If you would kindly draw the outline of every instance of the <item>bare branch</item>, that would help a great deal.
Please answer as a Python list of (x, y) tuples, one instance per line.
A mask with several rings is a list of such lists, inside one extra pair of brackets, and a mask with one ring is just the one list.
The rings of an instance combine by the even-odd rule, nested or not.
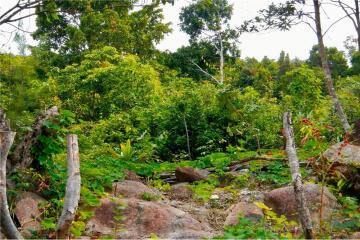
[(198, 70), (199, 70), (206, 75), (212, 79), (218, 84), (220, 84), (219, 80), (214, 77), (214, 76), (202, 69), (199, 65), (194, 62), (195, 61), (190, 60), (190, 62), (198, 68)]

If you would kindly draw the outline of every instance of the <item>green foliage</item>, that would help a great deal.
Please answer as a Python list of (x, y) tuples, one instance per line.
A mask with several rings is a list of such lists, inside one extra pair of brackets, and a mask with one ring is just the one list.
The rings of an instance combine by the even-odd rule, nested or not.
[(282, 77), (281, 82), (281, 89), (283, 89), (283, 94), (284, 100), (286, 107), (291, 109), (295, 112), (300, 112), (304, 114), (307, 114), (316, 109), (321, 102), (322, 98), (322, 80), (317, 76), (315, 71), (311, 69), (304, 65), (300, 67), (294, 69), (288, 72)]
[(264, 211), (265, 218), (260, 220), (252, 220), (242, 216), (239, 216), (239, 221), (237, 225), (225, 227), (225, 231), (223, 235), (215, 238), (218, 239), (291, 239), (294, 237), (291, 232), (297, 228), (297, 224), (292, 221), (288, 221), (284, 215), (278, 216), (268, 207), (264, 204), (260, 202), (254, 203)]
[[(285, 163), (281, 161), (275, 161), (267, 165), (263, 166), (262, 166), (256, 174), (256, 180), (257, 178), (260, 182), (267, 183), (272, 183), (277, 186), (279, 186), (287, 184), (291, 182), (291, 177), (290, 170), (286, 163)], [(257, 168), (260, 167), (256, 165), (254, 166), (253, 164), (253, 168)]]
[(161, 191), (165, 192), (170, 190), (171, 189), (171, 185), (169, 183), (162, 181), (164, 180), (158, 179), (151, 179), (149, 182), (150, 186), (151, 186)]
[(337, 210), (332, 224), (335, 232), (341, 232), (346, 231), (347, 233), (357, 231), (359, 231), (360, 227), (360, 213), (358, 207), (359, 209), (358, 199), (351, 197), (344, 196), (339, 199), (341, 204), (341, 208)]
[[(331, 47), (329, 48), (325, 48), (325, 50), (328, 61), (331, 71), (333, 77), (344, 76), (345, 76), (348, 70), (347, 59), (346, 61), (345, 55), (344, 53), (340, 51), (335, 47)], [(307, 64), (312, 67), (321, 67), (321, 62), (319, 52), (319, 47), (316, 45), (311, 48), (309, 59), (307, 60)]]
[(158, 94), (160, 85), (157, 72), (148, 64), (142, 64), (136, 56), (128, 55), (124, 57), (119, 54), (115, 48), (109, 47), (105, 47), (100, 50), (95, 50), (86, 56), (80, 65), (72, 65), (54, 74), (58, 84), (59, 96), (65, 106), (72, 111), (79, 117), (88, 120), (96, 120), (109, 117), (110, 114), (122, 111), (127, 111), (133, 108), (146, 107), (152, 102), (156, 100), (156, 94)]
[(213, 192), (218, 185), (219, 183), (217, 178), (216, 175), (212, 175), (214, 176), (210, 176), (205, 180), (199, 181), (192, 183), (189, 187), (192, 191), (194, 194), (194, 198), (199, 201), (202, 202), (207, 202), (210, 198)]
[(158, 195), (153, 194), (148, 192), (144, 192), (141, 197), (143, 200), (148, 201), (155, 201), (160, 199), (160, 196)]
[[(40, 41), (40, 48), (36, 49), (39, 57), (43, 60), (47, 59), (53, 65), (59, 67), (63, 67), (68, 64), (81, 61), (85, 53), (89, 51), (102, 48), (105, 46), (111, 46), (122, 52), (140, 55), (147, 58), (152, 56), (157, 52), (155, 46), (163, 38), (165, 34), (170, 32), (170, 28), (168, 23), (163, 23), (163, 19), (162, 8), (159, 7), (160, 1), (153, 1), (141, 8), (135, 8), (136, 3), (130, 0), (118, 1), (108, 1), (97, 0), (93, 1), (80, 1), (75, 2), (69, 1), (63, 2), (51, 1), (52, 8), (51, 15), (46, 11), (39, 11), (37, 15), (37, 29), (33, 36)], [(43, 66), (48, 66), (48, 62), (43, 61)]]

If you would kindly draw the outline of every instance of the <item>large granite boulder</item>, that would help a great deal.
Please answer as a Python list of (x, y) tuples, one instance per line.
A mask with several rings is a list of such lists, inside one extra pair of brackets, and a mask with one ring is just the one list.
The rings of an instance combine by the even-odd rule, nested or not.
[(117, 196), (121, 196), (127, 198), (137, 198), (142, 199), (145, 193), (159, 198), (162, 197), (160, 193), (154, 189), (149, 188), (149, 187), (142, 183), (138, 181), (124, 180), (126, 181), (118, 182), (114, 183), (113, 186), (114, 195)]
[[(334, 173), (338, 172), (348, 180), (346, 181), (352, 182), (351, 187), (346, 188), (348, 191), (357, 196), (360, 197), (360, 146), (347, 143), (340, 142), (332, 146), (324, 153), (324, 157), (332, 164), (332, 168), (330, 173)], [(334, 177), (336, 182), (338, 178), (336, 174), (333, 174), (333, 179)]]
[(175, 175), (178, 182), (192, 182), (206, 179), (209, 173), (207, 170), (198, 169), (190, 167), (177, 167), (175, 171)]
[(111, 199), (107, 198), (101, 200), (101, 205), (95, 211), (95, 215), (88, 222), (86, 226), (86, 234), (93, 237), (110, 236), (115, 238), (140, 239), (149, 238), (152, 234), (160, 238), (175, 239), (199, 239), (208, 237), (212, 234), (205, 232), (205, 227), (199, 222), (186, 213), (169, 205), (158, 202), (145, 201), (133, 198), (125, 199)]
[(330, 147), (329, 149), (325, 151), (324, 155), (329, 161), (334, 162), (338, 162), (343, 164), (360, 168), (360, 146), (350, 144), (346, 144), (342, 142), (340, 142)]
[[(334, 195), (324, 186), (323, 197), (322, 194), (322, 187), (318, 185), (314, 184), (305, 184), (304, 187), (304, 191), (312, 219), (316, 225), (319, 221), (319, 217), (321, 202), (321, 198), (323, 199), (322, 204), (322, 216), (324, 220), (330, 220), (333, 210), (338, 207), (337, 201)], [(276, 213), (280, 215), (285, 215), (289, 219), (294, 220), (298, 220), (298, 212), (294, 192), (293, 186), (288, 186), (286, 187), (278, 188), (266, 193), (265, 194), (264, 203), (268, 206), (272, 208)]]

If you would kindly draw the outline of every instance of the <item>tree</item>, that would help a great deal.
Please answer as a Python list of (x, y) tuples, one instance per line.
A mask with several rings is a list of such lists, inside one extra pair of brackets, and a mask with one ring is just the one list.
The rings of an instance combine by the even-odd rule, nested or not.
[(281, 50), (279, 58), (277, 62), (279, 65), (279, 74), (280, 76), (285, 74), (285, 73), (291, 69), (291, 63), (290, 58), (288, 53), (285, 54), (285, 52)]
[[(283, 30), (288, 30), (293, 26), (302, 23), (307, 24), (316, 33), (319, 49), (319, 55), (321, 60), (321, 64), (325, 77), (325, 82), (332, 100), (333, 106), (339, 118), (343, 128), (346, 132), (350, 130), (350, 125), (345, 113), (336, 93), (329, 63), (326, 55), (323, 37), (327, 33), (328, 29), (324, 32), (323, 32), (321, 24), (320, 7), (320, 2), (317, 0), (313, 0), (313, 6), (314, 11), (305, 11), (303, 7), (306, 3), (305, 0), (291, 0), (277, 5), (273, 3), (266, 9), (261, 10), (259, 13), (261, 15), (254, 19), (246, 22), (241, 26), (241, 31), (259, 31), (259, 29), (264, 29), (277, 28)], [(313, 22), (314, 26), (309, 21)]]
[(141, 63), (138, 57), (133, 55), (128, 55), (124, 57), (113, 47), (105, 47), (98, 50), (94, 50), (89, 54), (86, 55), (84, 60), (79, 64), (68, 66), (53, 75), (58, 85), (58, 94), (64, 105), (68, 109), (74, 112), (80, 117), (86, 120), (97, 120), (109, 117), (110, 114), (141, 107), (148, 106), (153, 101), (155, 96), (161, 91), (159, 78), (158, 74), (153, 67), (148, 64)]
[(357, 48), (359, 52), (360, 50), (360, 17), (359, 0), (353, 0), (354, 5), (352, 5), (348, 2), (350, 1), (338, 0), (332, 0), (330, 1), (338, 5), (343, 10), (346, 15), (345, 17), (348, 17), (351, 21), (354, 27), (357, 34)]
[[(326, 56), (328, 60), (328, 63), (330, 67), (332, 76), (335, 78), (340, 76), (341, 77), (345, 76), (348, 70), (347, 60), (346, 59), (343, 52), (339, 51), (336, 47), (331, 47), (329, 48), (325, 48)], [(319, 48), (317, 45), (313, 46), (310, 52), (310, 55), (307, 61), (306, 61), (309, 66), (316, 67), (321, 67), (321, 61), (319, 53)]]
[[(176, 52), (172, 53), (162, 53), (159, 61), (170, 68), (179, 71), (180, 75), (184, 77), (190, 77), (197, 81), (203, 80), (204, 79), (208, 80), (208, 79), (212, 80), (212, 76), (216, 73), (216, 70), (218, 66), (218, 57), (214, 53), (216, 49), (211, 43), (204, 41), (191, 43), (189, 46), (179, 48)], [(199, 67), (206, 72), (199, 71)]]
[[(239, 55), (236, 46), (236, 39), (240, 36), (236, 30), (230, 28), (229, 21), (231, 18), (233, 9), (227, 0), (197, 0), (197, 1), (182, 9), (181, 14), (180, 12), (181, 29), (190, 36), (190, 42), (208, 41), (216, 48), (219, 59), (219, 79), (213, 78), (218, 84), (222, 85), (224, 82), (224, 69), (225, 55), (228, 51), (234, 55)], [(199, 65), (198, 68), (202, 70)]]
[(136, 1), (131, 0), (117, 1), (108, 1), (97, 0), (93, 1), (58, 1), (56, 6), (57, 14), (49, 16), (45, 13), (40, 11), (37, 12), (37, 29), (33, 35), (34, 38), (40, 41), (40, 53), (47, 56), (49, 51), (55, 53), (61, 58), (57, 61), (59, 68), (75, 62), (79, 62), (83, 59), (84, 55), (92, 50), (108, 46), (114, 47), (120, 52), (135, 54), (147, 58), (153, 57), (156, 52), (155, 45), (163, 38), (165, 34), (170, 32), (170, 28), (168, 23), (163, 23), (162, 9), (160, 7), (160, 1), (149, 1), (152, 3), (144, 5), (140, 8), (134, 8), (137, 6)]

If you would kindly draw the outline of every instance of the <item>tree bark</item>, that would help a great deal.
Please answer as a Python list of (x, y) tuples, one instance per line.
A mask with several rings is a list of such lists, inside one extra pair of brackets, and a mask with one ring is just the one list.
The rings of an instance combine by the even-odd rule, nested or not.
[(81, 180), (80, 173), (79, 151), (78, 144), (78, 140), (77, 135), (73, 134), (69, 134), (67, 137), (67, 160), (68, 176), (65, 196), (64, 205), (61, 216), (58, 222), (57, 227), (57, 238), (62, 239), (66, 239), (69, 237), (69, 233), (72, 222), (74, 219), (75, 215), (78, 205), (80, 197)]
[(326, 84), (327, 87), (332, 100), (333, 105), (338, 116), (341, 122), (343, 128), (347, 133), (350, 129), (350, 125), (347, 119), (347, 117), (345, 113), (339, 100), (335, 90), (330, 68), (325, 51), (325, 47), (324, 45), (321, 25), (320, 10), (319, 0), (313, 0), (315, 13), (316, 34), (317, 36), (319, 48), (319, 52), (323, 70), (324, 71)]
[(191, 153), (190, 142), (188, 130), (186, 118), (184, 113), (183, 117), (184, 125), (186, 133), (187, 143), (187, 148), (189, 157), (191, 160)]
[(30, 166), (33, 161), (33, 157), (31, 153), (31, 148), (36, 142), (38, 137), (42, 132), (42, 127), (44, 122), (53, 118), (58, 115), (58, 108), (55, 106), (46, 111), (42, 114), (37, 117), (35, 122), (32, 126), (31, 130), (26, 133), (22, 140), (16, 147), (10, 159), (11, 160), (8, 166), (8, 170), (12, 172), (22, 168), (26, 168)]
[(308, 209), (303, 187), (302, 180), (299, 168), (299, 163), (298, 158), (296, 152), (295, 144), (290, 112), (286, 112), (283, 116), (283, 124), (284, 132), (286, 140), (286, 150), (288, 157), (289, 164), (292, 177), (292, 181), (294, 189), (295, 197), (299, 214), (300, 220), (304, 233), (306, 239), (313, 239), (314, 235), (309, 209)]
[(224, 84), (224, 51), (223, 40), (220, 32), (219, 34), (220, 48), (219, 52), (220, 60), (220, 85)]
[(20, 233), (17, 229), (10, 215), (7, 199), (6, 176), (6, 167), (7, 157), (10, 149), (13, 143), (16, 133), (11, 131), (6, 121), (4, 110), (0, 109), (0, 223), (1, 229), (7, 238), (12, 239), (24, 239)]
[(359, 2), (358, 0), (354, 0), (355, 8), (355, 13), (356, 25), (357, 37), (358, 51), (360, 51), (360, 15)]

